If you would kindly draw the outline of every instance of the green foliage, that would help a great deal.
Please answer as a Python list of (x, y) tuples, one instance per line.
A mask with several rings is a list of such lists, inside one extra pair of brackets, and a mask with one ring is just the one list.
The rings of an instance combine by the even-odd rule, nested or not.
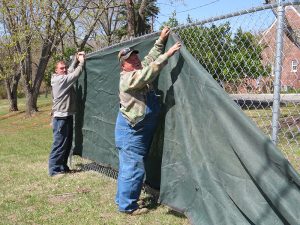
[(188, 14), (186, 21), (188, 23), (193, 23), (194, 22), (190, 15)]
[(173, 11), (171, 17), (169, 17), (168, 21), (162, 23), (162, 25), (160, 28), (161, 31), (164, 27), (167, 27), (165, 26), (172, 28), (172, 27), (176, 27), (180, 24), (179, 23), (176, 17), (176, 11)]
[(14, 50), (16, 47), (16, 43), (13, 38), (4, 35), (0, 37), (0, 53), (2, 57), (0, 59), (0, 80), (7, 79), (16, 74), (19, 69), (20, 62), (24, 59), (25, 55), (26, 54), (20, 54)]
[(300, 93), (300, 89), (298, 89), (300, 88), (296, 89), (292, 87), (288, 86), (284, 89), (284, 88), (281, 89), (281, 93), (288, 94), (296, 94)]
[(234, 35), (232, 32), (229, 22), (217, 26), (213, 24), (209, 27), (201, 26), (187, 28), (179, 31), (180, 36), (191, 53), (216, 80), (236, 81), (246, 77), (250, 77), (255, 79), (259, 77), (268, 76), (272, 68), (263, 66), (261, 59), (261, 54), (263, 50), (263, 46), (258, 42), (258, 38), (249, 32), (243, 32), (240, 27)]

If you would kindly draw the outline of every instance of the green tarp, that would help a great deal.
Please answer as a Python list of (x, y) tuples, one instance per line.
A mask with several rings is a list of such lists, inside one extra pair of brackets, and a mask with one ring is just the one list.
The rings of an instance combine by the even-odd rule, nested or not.
[[(270, 225), (281, 224), (300, 224), (300, 177), (283, 155), (272, 143), (241, 110), (222, 88), (218, 85), (212, 77), (190, 54), (183, 45), (179, 53), (171, 58), (167, 66), (163, 69), (157, 82), (157, 91), (161, 96), (162, 112), (158, 129), (155, 136), (147, 163), (147, 182), (151, 187), (160, 188), (160, 202), (184, 213), (189, 219), (192, 224), (214, 225), (221, 224), (266, 224)], [(91, 54), (87, 59), (85, 70), (77, 83), (77, 95), (78, 111), (75, 122), (75, 153), (101, 164), (118, 169), (118, 155), (114, 143), (114, 128), (119, 105), (118, 98), (118, 88), (120, 67), (117, 58), (118, 51), (123, 47), (132, 46), (140, 51), (140, 56), (144, 57), (153, 45), (158, 36), (148, 36)], [(176, 36), (170, 35), (167, 45), (167, 49), (175, 42)]]

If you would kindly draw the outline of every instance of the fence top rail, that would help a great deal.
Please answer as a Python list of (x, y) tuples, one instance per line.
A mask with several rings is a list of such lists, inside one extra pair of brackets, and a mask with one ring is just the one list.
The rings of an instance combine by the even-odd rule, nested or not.
[[(268, 4), (243, 10), (242, 10), (235, 12), (213, 17), (196, 22), (178, 26), (171, 28), (171, 30), (183, 29), (189, 27), (202, 25), (208, 23), (214, 22), (219, 20), (228, 19), (233, 17), (261, 11), (270, 9), (275, 8), (279, 6), (286, 7), (284, 6), (295, 5), (300, 5), (300, 0), (293, 0), (295, 1), (291, 1), (285, 2), (281, 1), (281, 3)], [(87, 55), (87, 56), (113, 48), (119, 46), (126, 43), (128, 44), (135, 41), (140, 40), (142, 40), (156, 35), (160, 32), (159, 31), (155, 32), (154, 32), (137, 37), (131, 38), (133, 39), (123, 41), (97, 50), (88, 54)]]
[(193, 26), (197, 26), (202, 25), (208, 23), (214, 22), (219, 20), (226, 19), (237, 16), (240, 16), (246, 14), (257, 12), (274, 8), (277, 8), (279, 5), (283, 7), (291, 5), (300, 5), (300, 1), (298, 0), (294, 0), (296, 1), (283, 2), (280, 4), (276, 3), (272, 4), (267, 4), (262, 6), (254, 7), (247, 9), (231, 13), (226, 14), (219, 16), (213, 17), (196, 22), (187, 24), (175, 27), (172, 29), (180, 29), (187, 28)]

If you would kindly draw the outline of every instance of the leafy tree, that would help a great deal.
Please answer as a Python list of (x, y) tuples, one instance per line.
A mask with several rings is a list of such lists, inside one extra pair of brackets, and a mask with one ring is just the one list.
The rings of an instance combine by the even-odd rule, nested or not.
[[(40, 87), (43, 80), (48, 63), (52, 56), (59, 50), (65, 49), (65, 42), (68, 48), (70, 42), (79, 49), (83, 49), (92, 33), (95, 27), (99, 24), (99, 20), (103, 10), (113, 0), (81, 0), (77, 1), (61, 0), (48, 1), (44, 0), (33, 1), (29, 0), (0, 0), (0, 11), (3, 25), (7, 28), (9, 36), (15, 41), (15, 54), (24, 55), (24, 57), (20, 63), (20, 72), (24, 85), (24, 90), (27, 101), (26, 105), (27, 107), (26, 111), (28, 115), (38, 110), (37, 105), (37, 99)], [(90, 18), (90, 22), (85, 20), (86, 17)]]
[(126, 14), (127, 22), (126, 26), (127, 28), (127, 36), (130, 37), (139, 36), (150, 32), (153, 31), (153, 18), (158, 14), (159, 10), (159, 9), (156, 5), (157, 0), (125, 0), (125, 9), (124, 13)]
[(165, 26), (167, 26), (171, 28), (176, 27), (180, 24), (179, 23), (176, 17), (176, 11), (173, 11), (171, 17), (169, 17), (168, 21), (164, 22), (163, 23), (161, 27), (160, 28), (161, 31)]
[(239, 78), (250, 77), (255, 79), (261, 76), (268, 76), (270, 73), (270, 68), (265, 68), (262, 63), (261, 58), (261, 54), (263, 50), (263, 46), (258, 43), (258, 38), (249, 32), (244, 32), (239, 28), (234, 37), (232, 41), (232, 45), (230, 53), (230, 60), (234, 60), (232, 62), (234, 70), (232, 68), (231, 71), (232, 75), (231, 76), (235, 79)]
[(148, 33), (153, 32), (153, 18), (159, 13), (159, 9), (156, 5), (157, 0), (139, 0), (137, 5), (138, 9), (138, 14), (137, 12), (138, 17), (137, 22), (137, 35), (142, 35)]
[(41, 0), (34, 3), (32, 1), (28, 0), (15, 1), (1, 0), (1, 5), (4, 21), (11, 37), (14, 37), (16, 44), (16, 52), (25, 56), (21, 63), (21, 75), (23, 79), (25, 92), (27, 101), (27, 109), (26, 110), (28, 115), (37, 110), (37, 106), (36, 104), (40, 86), (43, 79), (45, 69), (50, 58), (61, 40), (59, 33), (63, 28), (64, 30), (63, 22), (65, 18), (61, 7), (51, 1), (45, 1)]
[[(20, 63), (23, 59), (24, 56), (19, 54), (15, 51), (16, 43), (9, 37), (5, 35), (3, 35), (0, 40), (0, 53), (2, 57), (0, 59), (0, 81), (2, 80), (5, 85), (7, 96), (9, 103), (9, 111), (18, 111), (17, 99), (18, 91), (18, 87), (19, 81), (21, 77), (20, 68)], [(5, 28), (4, 31), (5, 33)]]
[(127, 35), (126, 25), (127, 23), (127, 15), (124, 2), (123, 0), (114, 0), (110, 2), (110, 3), (105, 9), (99, 20), (100, 26), (96, 28), (100, 31), (96, 34), (96, 36), (100, 41), (101, 42), (99, 48), (105, 47), (110, 45), (114, 43), (118, 43), (121, 39), (122, 37)]
[(240, 27), (234, 35), (228, 22), (218, 26), (213, 24), (209, 27), (204, 26), (190, 27), (185, 29), (179, 30), (179, 35), (191, 53), (210, 74), (218, 81), (238, 82), (247, 77), (256, 78), (269, 75), (270, 69), (263, 66), (261, 59), (261, 54), (263, 50), (263, 46), (259, 43), (258, 38), (249, 32), (243, 32)]

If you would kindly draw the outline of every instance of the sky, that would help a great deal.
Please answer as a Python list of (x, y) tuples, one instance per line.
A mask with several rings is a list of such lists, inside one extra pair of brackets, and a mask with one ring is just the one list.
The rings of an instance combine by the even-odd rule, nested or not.
[(186, 18), (187, 20), (188, 15), (193, 19), (201, 20), (230, 13), (263, 5), (264, 0), (158, 0), (156, 5), (160, 8), (160, 12), (155, 22), (155, 28), (160, 27), (163, 22), (167, 21), (172, 14), (172, 12), (176, 11), (176, 17), (179, 23), (186, 23)]

